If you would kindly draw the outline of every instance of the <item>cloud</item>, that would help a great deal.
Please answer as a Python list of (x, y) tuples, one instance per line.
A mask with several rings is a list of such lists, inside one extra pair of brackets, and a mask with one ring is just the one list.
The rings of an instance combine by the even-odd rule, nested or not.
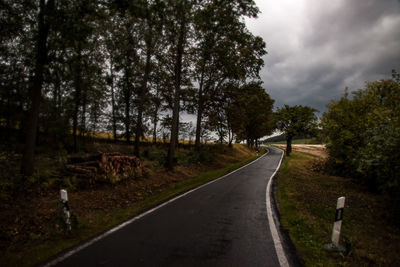
[(392, 68), (400, 71), (400, 2), (396, 0), (341, 0), (331, 1), (311, 0), (297, 1), (289, 0), (258, 0), (257, 3), (262, 13), (258, 19), (246, 19), (247, 26), (253, 33), (262, 37), (267, 45), (268, 55), (264, 56), (265, 66), (261, 72), (261, 76), (266, 90), (276, 101), (276, 106), (301, 104), (311, 106), (323, 112), (329, 102), (342, 96), (347, 85), (352, 91), (363, 87), (365, 81), (371, 81), (390, 77)]

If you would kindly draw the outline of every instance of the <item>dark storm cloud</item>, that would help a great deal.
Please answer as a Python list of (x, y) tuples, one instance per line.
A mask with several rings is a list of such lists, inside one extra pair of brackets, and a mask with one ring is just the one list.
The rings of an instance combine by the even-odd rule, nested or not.
[(398, 0), (337, 0), (333, 1), (309, 0), (300, 1), (284, 0), (263, 0), (257, 2), (262, 12), (258, 20), (247, 20), (248, 26), (253, 33), (262, 36), (267, 44), (268, 55), (264, 58), (265, 66), (261, 73), (265, 89), (276, 101), (276, 106), (301, 104), (311, 106), (323, 112), (330, 101), (341, 97), (346, 86), (353, 90), (363, 87), (365, 81), (371, 81), (390, 77), (392, 68), (400, 71), (400, 4)]

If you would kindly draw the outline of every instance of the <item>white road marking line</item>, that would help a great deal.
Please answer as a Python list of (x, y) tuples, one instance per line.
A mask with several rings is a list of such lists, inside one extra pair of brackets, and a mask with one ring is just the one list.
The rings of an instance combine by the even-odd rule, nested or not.
[(64, 254), (51, 261), (44, 265), (44, 267), (48, 267), (53, 266), (61, 262), (67, 258), (73, 255), (89, 246), (102, 239), (141, 218), (165, 206), (170, 203), (175, 201), (189, 194), (206, 186), (216, 182), (223, 179), (236, 172), (256, 162), (267, 155), (269, 153), (269, 149), (266, 153), (255, 160), (227, 174), (209, 182), (171, 199), (143, 213), (117, 226), (94, 238)]
[(282, 151), (282, 155), (279, 163), (275, 171), (271, 176), (267, 186), (266, 193), (266, 205), (269, 224), (269, 226), (274, 243), (275, 248), (278, 258), (281, 267), (288, 267), (289, 265), (288, 261), (283, 248), (282, 245), (273, 217), (272, 212), (270, 197), (270, 193), (272, 181), (274, 177), (279, 169), (281, 165), (284, 153), (281, 149), (278, 149)]

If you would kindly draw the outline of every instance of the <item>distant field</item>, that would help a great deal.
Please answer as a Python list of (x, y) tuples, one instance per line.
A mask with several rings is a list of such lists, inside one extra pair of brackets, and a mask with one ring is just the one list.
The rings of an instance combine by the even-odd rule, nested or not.
[[(292, 144), (317, 144), (316, 140), (311, 138), (309, 139), (297, 139), (292, 141)], [(286, 141), (280, 141), (278, 142), (266, 142), (269, 144), (286, 144)]]
[[(88, 131), (83, 135), (101, 139), (105, 139), (109, 140), (113, 139), (113, 135), (112, 132), (89, 131)], [(149, 136), (145, 136), (144, 138), (140, 138), (141, 143), (142, 142), (146, 142), (150, 143), (153, 142), (153, 137)], [(187, 140), (179, 139), (179, 143), (184, 144), (194, 144), (194, 139), (190, 141), (191, 140)], [(164, 140), (165, 139), (158, 137), (157, 138), (157, 143), (162, 143), (164, 142), (169, 143), (171, 139), (167, 138)], [(127, 139), (122, 135), (124, 134), (118, 134), (117, 140), (121, 141), (125, 141)], [(134, 136), (131, 136), (130, 140), (132, 141), (130, 142), (134, 142), (135, 138)], [(212, 144), (214, 142), (205, 142), (208, 144)]]
[[(327, 158), (328, 156), (325, 145), (321, 144), (293, 144), (292, 146), (292, 150), (294, 151), (301, 152), (309, 154), (323, 158)], [(284, 150), (286, 149), (286, 144), (272, 144), (275, 146), (280, 148)]]

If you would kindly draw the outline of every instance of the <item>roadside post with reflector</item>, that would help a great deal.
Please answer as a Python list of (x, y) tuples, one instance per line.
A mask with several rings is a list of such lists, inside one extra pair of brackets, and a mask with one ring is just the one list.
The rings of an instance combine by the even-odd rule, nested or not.
[(71, 223), (69, 207), (68, 202), (68, 195), (66, 190), (62, 189), (60, 191), (61, 198), (61, 202), (63, 206), (64, 217), (68, 232), (69, 231), (71, 231)]
[(335, 251), (344, 252), (345, 250), (344, 246), (340, 245), (339, 242), (341, 230), (345, 201), (345, 197), (341, 197), (337, 199), (337, 203), (335, 215), (335, 219), (332, 232), (332, 236), (331, 239), (332, 243), (324, 245), (324, 248), (330, 251)]

